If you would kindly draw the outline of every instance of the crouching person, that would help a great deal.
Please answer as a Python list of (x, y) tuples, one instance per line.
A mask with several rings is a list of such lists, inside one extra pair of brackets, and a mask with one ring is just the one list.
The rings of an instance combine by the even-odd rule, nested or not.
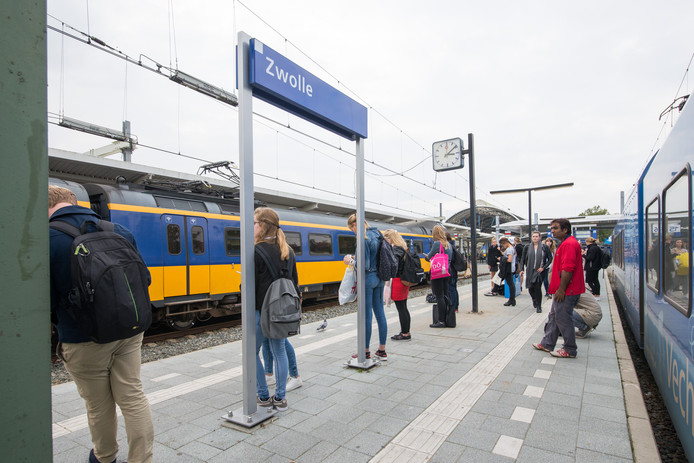
[[(78, 287), (73, 280), (71, 261), (73, 238), (81, 235), (81, 227), (90, 232), (98, 230), (99, 217), (90, 209), (78, 206), (75, 194), (70, 189), (49, 185), (50, 259), (51, 316), (56, 325), (59, 338), (57, 352), (75, 383), (80, 395), (85, 402), (93, 447), (89, 455), (89, 463), (115, 463), (118, 451), (116, 403), (120, 408), (124, 417), (128, 446), (128, 463), (152, 462), (154, 434), (151, 411), (140, 380), (142, 334), (151, 322), (151, 308), (147, 292), (149, 274), (136, 247), (135, 239), (129, 231), (120, 225), (107, 223), (100, 225), (112, 229), (110, 242), (120, 245), (117, 254), (128, 256), (127, 268), (118, 269), (132, 286), (132, 292), (124, 294), (115, 279), (102, 279), (109, 288), (96, 284), (89, 303), (79, 302), (83, 299), (73, 297)], [(79, 317), (83, 307), (98, 309), (105, 307), (118, 309), (120, 303), (129, 305), (128, 312), (137, 313), (139, 321), (128, 324), (124, 335), (116, 330), (118, 326), (107, 326), (105, 330), (93, 330), (93, 325), (84, 324)], [(95, 243), (91, 241), (79, 245), (76, 251), (84, 250), (84, 256), (100, 254)]]
[(580, 296), (579, 300), (574, 308), (572, 315), (574, 327), (577, 329), (576, 333), (576, 337), (581, 339), (587, 337), (589, 333), (597, 327), (602, 317), (602, 313), (601, 308), (595, 297), (589, 297), (591, 293), (587, 291)]

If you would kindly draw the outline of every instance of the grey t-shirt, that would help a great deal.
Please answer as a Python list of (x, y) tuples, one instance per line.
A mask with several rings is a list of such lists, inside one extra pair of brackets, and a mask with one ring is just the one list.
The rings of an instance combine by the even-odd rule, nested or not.
[(507, 263), (508, 259), (508, 255), (512, 256), (511, 263), (510, 261), (511, 267), (511, 273), (515, 273), (516, 267), (515, 250), (513, 246), (509, 246), (503, 252), (503, 258)]

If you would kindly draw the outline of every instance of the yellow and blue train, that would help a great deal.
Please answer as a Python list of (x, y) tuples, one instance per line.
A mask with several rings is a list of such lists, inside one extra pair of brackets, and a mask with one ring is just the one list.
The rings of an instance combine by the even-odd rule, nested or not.
[[(200, 194), (154, 189), (140, 185), (110, 185), (50, 179), (51, 183), (68, 188), (76, 194), (79, 204), (92, 209), (104, 219), (124, 225), (134, 234), (139, 249), (151, 274), (150, 296), (153, 307), (153, 320), (163, 320), (173, 328), (184, 329), (191, 327), (196, 321), (240, 312), (241, 265), (240, 260), (240, 222), (238, 201)], [(356, 237), (346, 226), (346, 218), (296, 210), (276, 209), (289, 244), (295, 252), (300, 286), (304, 300), (317, 300), (335, 297), (345, 270), (343, 255), (355, 253)], [(381, 230), (389, 228), (398, 230), (420, 257), (429, 252), (434, 221), (405, 226), (368, 221)], [(422, 265), (428, 272), (428, 263), (422, 259)]]

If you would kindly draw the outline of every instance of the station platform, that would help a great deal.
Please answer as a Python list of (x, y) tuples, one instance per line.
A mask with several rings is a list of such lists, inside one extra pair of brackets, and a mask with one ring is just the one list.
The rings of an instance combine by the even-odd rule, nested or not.
[[(241, 341), (142, 365), (142, 380), (152, 408), (155, 432), (154, 462), (464, 462), (605, 462), (658, 461), (650, 429), (629, 402), (641, 398), (622, 383), (631, 374), (620, 371), (620, 324), (606, 280), (601, 280), (603, 320), (587, 339), (578, 339), (578, 354), (576, 359), (560, 359), (532, 348), (531, 343), (540, 341), (551, 301), (544, 298), (543, 313), (536, 313), (525, 287), (514, 307), (503, 307), (504, 297), (483, 297), (489, 286), (489, 280), (479, 282), (479, 314), (471, 314), (471, 285), (459, 286), (461, 303), (456, 328), (430, 329), (432, 308), (421, 296), (407, 301), (412, 317), (412, 341), (390, 341), (390, 336), (399, 333), (399, 321), (394, 304), (386, 310), (389, 327), (387, 348), (388, 360), (366, 371), (344, 366), (357, 348), (356, 313), (328, 320), (327, 331), (316, 332), (317, 323), (302, 326), (302, 334), (290, 339), (296, 351), (303, 386), (287, 393), (289, 409), (251, 429), (243, 430), (221, 419), (228, 411), (242, 408)], [(91, 444), (83, 402), (72, 382), (52, 387), (54, 462), (86, 461)], [(127, 460), (127, 446), (121, 417), (119, 462)], [(377, 349), (377, 330), (374, 322), (371, 352)]]

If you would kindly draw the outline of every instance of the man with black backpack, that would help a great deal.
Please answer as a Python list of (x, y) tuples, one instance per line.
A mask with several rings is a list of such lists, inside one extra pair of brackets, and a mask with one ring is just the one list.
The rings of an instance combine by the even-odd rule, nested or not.
[[(151, 411), (140, 380), (141, 352), (143, 332), (151, 321), (151, 306), (142, 307), (141, 317), (145, 322), (133, 327), (136, 334), (102, 343), (98, 333), (87, 329), (75, 307), (80, 305), (80, 311), (84, 310), (80, 289), (75, 286), (72, 257), (75, 238), (62, 229), (66, 224), (79, 230), (94, 232), (100, 219), (92, 210), (77, 205), (77, 199), (73, 192), (65, 188), (49, 185), (49, 221), (52, 225), (50, 232), (50, 263), (51, 317), (57, 328), (59, 339), (57, 354), (76, 383), (79, 393), (85, 402), (92, 441), (94, 446), (89, 455), (89, 463), (115, 462), (118, 451), (116, 403), (120, 408), (125, 421), (128, 444), (128, 461), (132, 463), (141, 462), (151, 462), (154, 436)], [(127, 229), (117, 224), (113, 224), (113, 232), (126, 240), (136, 250), (135, 238)], [(143, 282), (132, 280), (133, 291), (138, 292)], [(141, 299), (138, 294), (127, 294), (133, 301)], [(101, 295), (93, 292), (89, 295), (92, 301)], [(82, 252), (88, 253), (88, 246), (83, 245)], [(135, 262), (135, 268), (143, 266), (142, 262)], [(148, 279), (149, 275), (145, 267), (143, 271)], [(56, 221), (62, 223), (55, 228)]]

